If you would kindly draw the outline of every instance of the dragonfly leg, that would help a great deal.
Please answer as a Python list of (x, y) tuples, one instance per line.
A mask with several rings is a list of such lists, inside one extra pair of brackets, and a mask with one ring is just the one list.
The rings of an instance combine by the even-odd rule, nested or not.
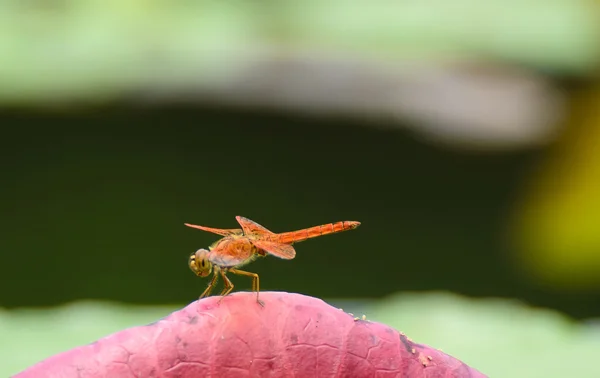
[(220, 305), (220, 303), (225, 296), (226, 296), (233, 290), (234, 286), (230, 280), (226, 275), (226, 271), (220, 270), (220, 274), (223, 279), (225, 286), (225, 287), (221, 293), (221, 298), (218, 302)]
[(229, 273), (230, 272), (234, 274), (252, 277), (252, 291), (256, 291), (257, 297), (257, 301), (260, 305), (264, 307), (264, 302), (262, 302), (259, 298), (259, 276), (258, 274), (244, 271), (235, 269), (229, 269)]
[(201, 295), (199, 299), (201, 299), (209, 295), (212, 290), (217, 282), (218, 276), (217, 272), (215, 270), (213, 277), (210, 282), (208, 286), (205, 290)]

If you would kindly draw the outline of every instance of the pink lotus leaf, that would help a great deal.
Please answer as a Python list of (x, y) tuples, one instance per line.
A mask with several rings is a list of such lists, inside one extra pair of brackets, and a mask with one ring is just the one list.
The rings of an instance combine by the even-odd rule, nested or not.
[(13, 376), (15, 378), (118, 378), (151, 377), (155, 378), (242, 377), (281, 378), (285, 377), (306, 378), (330, 377), (375, 378), (406, 377), (410, 378), (459, 377), (481, 378), (486, 376), (453, 357), (429, 346), (415, 343), (405, 335), (383, 324), (357, 318), (316, 298), (283, 292), (260, 292), (265, 307), (261, 307), (256, 301), (256, 293), (238, 292), (217, 301), (222, 297), (210, 297), (195, 302), (152, 324), (125, 329), (91, 343), (57, 354)]

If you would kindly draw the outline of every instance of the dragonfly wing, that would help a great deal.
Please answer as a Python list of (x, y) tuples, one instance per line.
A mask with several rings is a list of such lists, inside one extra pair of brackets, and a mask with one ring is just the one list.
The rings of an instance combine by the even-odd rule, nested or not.
[(186, 226), (217, 234), (224, 236), (235, 235), (240, 235), (244, 232), (240, 229), (221, 229), (213, 228), (202, 226), (189, 224), (185, 223)]
[(245, 234), (275, 234), (269, 230), (255, 222), (251, 220), (241, 216), (236, 216), (236, 219), (241, 226)]
[(296, 252), (292, 245), (280, 244), (280, 243), (262, 240), (252, 240), (251, 242), (258, 248), (265, 251), (270, 254), (280, 258), (288, 260), (295, 258)]

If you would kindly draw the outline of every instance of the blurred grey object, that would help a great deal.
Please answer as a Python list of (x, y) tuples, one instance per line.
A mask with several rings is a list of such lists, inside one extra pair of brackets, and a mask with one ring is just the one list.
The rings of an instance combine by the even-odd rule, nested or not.
[(432, 141), (487, 149), (529, 147), (550, 141), (556, 134), (563, 116), (564, 98), (550, 81), (534, 72), (507, 67), (476, 66), (472, 62), (461, 64), (397, 64), (369, 61), (359, 61), (350, 57), (327, 60), (322, 54), (318, 57), (314, 56), (278, 58), (271, 57), (249, 64), (211, 88), (193, 85), (185, 95), (180, 86), (169, 96), (165, 90), (159, 92), (148, 90), (154, 101), (164, 102), (178, 97), (230, 105), (292, 111), (304, 114), (332, 115), (372, 120), (376, 124), (397, 127), (407, 125), (420, 135)]

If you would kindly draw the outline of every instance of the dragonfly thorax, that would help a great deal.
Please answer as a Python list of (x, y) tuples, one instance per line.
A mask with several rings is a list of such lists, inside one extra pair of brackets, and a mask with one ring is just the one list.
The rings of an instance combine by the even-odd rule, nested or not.
[(229, 236), (219, 240), (210, 247), (210, 253), (205, 256), (212, 264), (221, 268), (236, 267), (242, 266), (254, 260), (258, 251), (251, 240), (247, 237), (229, 237)]

